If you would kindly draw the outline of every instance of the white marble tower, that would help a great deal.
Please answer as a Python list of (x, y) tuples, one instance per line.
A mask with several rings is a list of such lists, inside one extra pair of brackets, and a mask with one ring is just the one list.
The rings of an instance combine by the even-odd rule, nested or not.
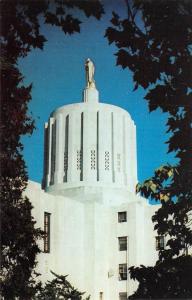
[(99, 102), (99, 94), (96, 88), (94, 77), (94, 65), (89, 58), (86, 62), (86, 86), (83, 92), (83, 102), (60, 107), (53, 112), (45, 126), (44, 173), (42, 189), (39, 184), (30, 182), (27, 192), (34, 207), (34, 216), (37, 221), (37, 225), (45, 229), (47, 236), (41, 246), (44, 252), (39, 255), (39, 262), (38, 271), (43, 274), (41, 279), (45, 280), (51, 277), (50, 269), (59, 274), (69, 274), (69, 279), (75, 287), (90, 294), (92, 300), (123, 300), (132, 293), (136, 285), (129, 278), (128, 268), (133, 265), (146, 264), (152, 264), (155, 260), (157, 255), (155, 249), (155, 236), (151, 220), (151, 216), (156, 208), (149, 205), (145, 199), (135, 195), (135, 188), (137, 181), (136, 127), (128, 112), (119, 107)]
[(72, 188), (89, 186), (92, 187), (104, 187), (119, 188), (133, 192), (137, 181), (136, 141), (136, 129), (133, 121), (127, 111), (115, 106), (103, 103), (99, 103), (99, 94), (95, 86), (89, 86), (85, 88), (83, 95), (83, 102), (76, 104), (66, 105), (57, 109), (52, 113), (48, 123), (45, 124), (45, 164), (43, 185), (46, 191), (56, 194), (63, 194), (67, 189)]

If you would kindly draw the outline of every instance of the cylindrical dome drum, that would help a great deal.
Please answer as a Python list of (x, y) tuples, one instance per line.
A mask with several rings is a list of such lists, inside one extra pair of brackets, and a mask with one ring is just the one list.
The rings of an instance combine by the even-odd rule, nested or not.
[(134, 123), (127, 111), (116, 106), (96, 102), (87, 102), (68, 105), (63, 106), (52, 113), (48, 123), (45, 124), (45, 140), (44, 163), (44, 173), (43, 186), (47, 192), (58, 192), (68, 188), (80, 187), (84, 186), (93, 187), (115, 187), (124, 188), (130, 191), (134, 191), (137, 180), (136, 139), (136, 131)]

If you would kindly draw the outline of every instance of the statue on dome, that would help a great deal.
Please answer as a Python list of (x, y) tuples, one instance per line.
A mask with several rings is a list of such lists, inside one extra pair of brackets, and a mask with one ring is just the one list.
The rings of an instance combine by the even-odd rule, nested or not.
[(95, 88), (95, 83), (94, 76), (95, 68), (93, 62), (92, 63), (91, 59), (88, 58), (86, 61), (85, 66), (86, 74), (86, 78), (87, 88)]

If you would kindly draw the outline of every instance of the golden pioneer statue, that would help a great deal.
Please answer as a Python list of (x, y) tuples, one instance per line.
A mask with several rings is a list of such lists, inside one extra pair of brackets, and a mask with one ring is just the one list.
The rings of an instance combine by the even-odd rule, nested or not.
[(95, 68), (93, 62), (92, 63), (91, 59), (88, 58), (86, 61), (85, 66), (86, 74), (86, 78), (87, 88), (95, 88), (95, 83), (94, 76)]

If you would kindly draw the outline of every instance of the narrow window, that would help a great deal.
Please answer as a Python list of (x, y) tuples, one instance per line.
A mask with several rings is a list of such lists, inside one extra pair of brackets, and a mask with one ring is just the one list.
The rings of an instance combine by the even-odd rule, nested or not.
[(105, 170), (109, 170), (110, 169), (109, 162), (109, 151), (105, 151)]
[(117, 171), (120, 172), (121, 170), (121, 156), (118, 152), (117, 157)]
[(81, 133), (80, 148), (81, 153), (80, 168), (80, 181), (83, 181), (83, 164), (84, 156), (83, 151), (84, 153), (83, 149), (84, 133), (84, 114), (82, 111), (81, 116)]
[(127, 280), (127, 264), (119, 264), (119, 280)]
[(96, 162), (97, 176), (97, 181), (99, 181), (99, 110), (97, 113), (97, 142), (96, 157)]
[(65, 127), (65, 133), (64, 150), (64, 176), (63, 181), (66, 182), (67, 182), (68, 178), (68, 150), (69, 134), (69, 115), (66, 116)]
[(77, 170), (81, 170), (82, 162), (82, 154), (81, 150), (77, 150)]
[(51, 214), (47, 212), (44, 212), (44, 252), (46, 253), (50, 253), (50, 216)]
[(157, 236), (156, 239), (156, 250), (163, 250), (164, 248), (164, 236)]
[(118, 238), (119, 242), (119, 251), (123, 251), (127, 250), (127, 237), (120, 237)]
[(45, 123), (44, 134), (44, 170), (43, 175), (44, 173), (43, 178), (42, 187), (44, 190), (47, 184), (46, 177), (49, 171), (49, 140), (48, 127), (48, 123)]
[(125, 292), (120, 292), (119, 295), (119, 300), (127, 300), (127, 293)]
[(96, 151), (95, 150), (91, 150), (91, 169), (94, 170), (96, 169)]
[(124, 210), (124, 212), (118, 212), (118, 222), (121, 223), (122, 222), (126, 222), (127, 220), (127, 214)]
[(56, 120), (52, 125), (52, 134), (51, 149), (51, 184), (54, 184), (54, 174), (55, 170), (56, 156)]

